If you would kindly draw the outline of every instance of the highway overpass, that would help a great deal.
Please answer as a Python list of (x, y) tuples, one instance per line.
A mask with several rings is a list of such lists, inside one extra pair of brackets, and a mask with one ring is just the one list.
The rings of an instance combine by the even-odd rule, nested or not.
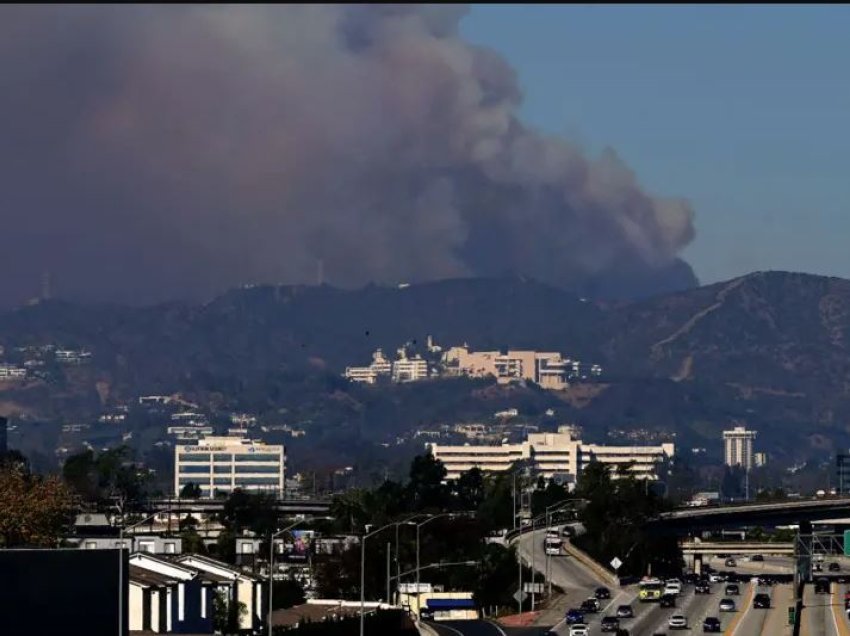
[[(166, 499), (150, 500), (147, 506), (151, 512), (186, 512), (209, 513), (221, 511), (226, 501), (225, 499)], [(331, 502), (327, 500), (294, 499), (296, 500), (276, 500), (275, 505), (276, 512), (293, 515), (326, 515), (329, 511)]]
[(794, 500), (772, 503), (753, 503), (685, 508), (663, 513), (649, 524), (658, 530), (679, 533), (691, 532), (749, 525), (768, 527), (786, 525), (809, 525), (813, 522), (844, 519), (850, 515), (850, 497), (810, 500)]

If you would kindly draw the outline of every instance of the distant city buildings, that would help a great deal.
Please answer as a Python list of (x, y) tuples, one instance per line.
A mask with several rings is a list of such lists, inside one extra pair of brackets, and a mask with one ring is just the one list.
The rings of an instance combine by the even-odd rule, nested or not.
[(741, 466), (747, 471), (752, 470), (754, 464), (753, 449), (753, 442), (756, 436), (756, 431), (751, 431), (742, 426), (736, 426), (734, 429), (723, 432), (724, 449), (724, 461), (725, 465), (730, 467)]
[(838, 485), (837, 492), (838, 495), (846, 495), (850, 494), (850, 454), (837, 454), (836, 458), (837, 480)]
[(174, 484), (177, 497), (188, 483), (199, 485), (203, 497), (214, 498), (217, 492), (228, 493), (238, 488), (254, 492), (269, 492), (280, 496), (284, 493), (285, 450), (282, 445), (267, 445), (261, 441), (231, 437), (205, 437), (190, 445), (175, 445), (175, 459)]
[[(413, 382), (440, 375), (480, 378), (493, 377), (501, 384), (526, 381), (535, 382), (545, 389), (560, 390), (567, 388), (571, 379), (583, 379), (601, 376), (602, 367), (594, 363), (588, 367), (577, 360), (562, 357), (561, 353), (511, 350), (506, 353), (498, 351), (471, 352), (467, 345), (450, 347), (445, 351), (428, 336), (426, 348), (432, 363), (417, 354), (410, 357), (407, 352), (408, 343), (398, 350), (397, 360), (389, 361), (380, 348), (374, 352), (370, 366), (346, 368), (343, 376), (354, 382), (374, 384), (384, 375), (394, 382)], [(434, 357), (441, 354), (438, 362)]]
[(768, 463), (768, 454), (765, 452), (755, 452), (753, 455), (754, 466), (759, 467), (765, 467)]
[(567, 427), (560, 427), (558, 433), (530, 433), (525, 441), (513, 444), (507, 443), (496, 445), (449, 445), (427, 444), (433, 456), (445, 465), (448, 479), (456, 479), (463, 473), (475, 467), (485, 472), (500, 472), (509, 470), (516, 461), (528, 461), (534, 472), (546, 478), (556, 478), (567, 484), (575, 484), (580, 474), (591, 462), (596, 461), (615, 467), (628, 466), (629, 473), (638, 478), (657, 479), (657, 465), (665, 459), (674, 456), (674, 444), (669, 443), (653, 446), (605, 446), (585, 443), (573, 437)]
[(17, 366), (8, 364), (0, 364), (0, 380), (4, 380), (23, 379), (27, 377), (28, 372), (27, 368)]
[[(503, 384), (525, 380), (535, 382), (545, 389), (560, 390), (567, 388), (569, 379), (581, 377), (581, 362), (563, 358), (558, 352), (546, 352), (511, 350), (506, 353), (495, 351), (472, 352), (466, 345), (452, 347), (443, 354), (442, 361), (445, 371), (450, 375), (464, 375), (470, 377), (494, 377), (498, 383)], [(591, 365), (590, 376), (600, 376), (603, 369), (598, 365)]]

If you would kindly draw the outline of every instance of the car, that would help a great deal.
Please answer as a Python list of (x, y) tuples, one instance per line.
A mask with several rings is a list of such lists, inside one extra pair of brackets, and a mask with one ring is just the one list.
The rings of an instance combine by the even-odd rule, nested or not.
[(570, 625), (569, 636), (589, 636), (589, 629), (587, 625), (582, 623)]
[(770, 605), (771, 603), (769, 595), (764, 593), (757, 593), (754, 597), (753, 604), (753, 608), (758, 609), (770, 609)]
[(739, 595), (740, 591), (738, 584), (727, 584), (725, 588), (724, 592), (726, 596)]
[(579, 624), (584, 622), (584, 614), (581, 610), (574, 608), (569, 609), (565, 616), (565, 620), (568, 625)]
[(764, 557), (760, 554), (756, 554), (751, 556), (751, 561), (756, 562), (762, 562), (764, 561)]
[(611, 594), (609, 589), (605, 587), (597, 587), (593, 595), (598, 599), (611, 599)]
[(663, 592), (663, 594), (669, 594), (678, 595), (681, 593), (682, 587), (681, 583), (677, 581), (668, 581), (665, 585)]
[(719, 604), (719, 610), (722, 612), (731, 612), (736, 611), (736, 605), (734, 600), (730, 598), (723, 598)]
[(815, 580), (814, 587), (814, 594), (830, 594), (830, 582), (824, 578), (820, 578)]
[(736, 563), (735, 559), (730, 557), (725, 560), (725, 566), (728, 567), (736, 567)]
[(634, 613), (631, 605), (619, 605), (616, 611), (616, 616), (619, 618), (634, 618)]
[(564, 526), (561, 531), (561, 536), (564, 538), (570, 538), (574, 535), (574, 531), (572, 527), (570, 526)]
[(695, 594), (711, 594), (711, 588), (710, 584), (706, 581), (700, 580), (695, 584), (694, 589)]
[(598, 599), (594, 597), (590, 597), (581, 603), (580, 610), (585, 613), (598, 613), (601, 609), (601, 605)]
[(557, 528), (549, 528), (546, 533), (546, 538), (550, 537), (557, 538), (559, 537), (559, 532)]
[(719, 583), (724, 581), (725, 577), (719, 573), (711, 573), (709, 576), (709, 581), (712, 583)]
[(607, 616), (601, 619), (601, 632), (617, 632), (620, 627), (620, 622), (618, 618), (614, 616)]
[(817, 562), (816, 561), (813, 565), (813, 571), (818, 572), (822, 572), (822, 564)]
[(675, 607), (675, 603), (676, 597), (674, 594), (669, 594), (665, 593), (660, 597), (659, 602), (660, 607), (664, 608), (668, 608)]
[(684, 578), (684, 582), (690, 584), (696, 584), (700, 579), (699, 575), (695, 573), (688, 573), (682, 578)]
[(668, 619), (668, 627), (671, 629), (688, 629), (688, 623), (687, 619), (684, 615), (680, 614), (675, 614)]
[(703, 633), (719, 633), (722, 631), (720, 618), (716, 617), (711, 616), (704, 618), (703, 625)]
[(828, 571), (833, 572), (837, 572), (841, 570), (839, 563), (835, 562), (831, 562), (828, 566)]

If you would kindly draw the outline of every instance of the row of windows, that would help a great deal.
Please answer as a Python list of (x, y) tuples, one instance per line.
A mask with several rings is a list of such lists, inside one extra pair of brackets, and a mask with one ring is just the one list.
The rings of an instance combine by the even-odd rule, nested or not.
[[(233, 456), (233, 461), (240, 462), (268, 462), (272, 461), (277, 462), (281, 461), (282, 456), (276, 453), (240, 453)], [(210, 453), (180, 453), (179, 458), (180, 462), (210, 462)], [(219, 462), (232, 462), (230, 454), (217, 454), (215, 460)]]
[[(281, 468), (279, 464), (250, 465), (222, 466), (216, 465), (212, 467), (215, 474), (230, 474), (233, 472), (240, 474), (275, 473), (281, 473)], [(180, 467), (180, 474), (210, 474), (210, 465), (184, 465)]]
[[(246, 485), (256, 485), (279, 484), (280, 480), (279, 477), (266, 477), (262, 476), (254, 477), (241, 477), (237, 476), (235, 479), (235, 486)], [(178, 477), (178, 483), (181, 487), (191, 483), (198, 485), (202, 485), (209, 484), (209, 477), (203, 480), (198, 477)], [(232, 481), (231, 477), (213, 477), (213, 485), (231, 485)]]

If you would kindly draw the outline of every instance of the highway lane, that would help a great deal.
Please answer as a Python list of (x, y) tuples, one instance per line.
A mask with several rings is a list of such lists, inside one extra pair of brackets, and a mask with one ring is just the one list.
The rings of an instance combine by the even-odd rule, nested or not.
[[(434, 629), (441, 636), (507, 636), (505, 630), (497, 625), (488, 621), (440, 621), (438, 622), (428, 622), (428, 625)], [(541, 628), (535, 628), (532, 630), (511, 630), (511, 634), (518, 634), (524, 632), (529, 634), (542, 633)]]
[(792, 626), (788, 624), (788, 607), (793, 606), (794, 600), (793, 585), (774, 585), (771, 596), (771, 609), (767, 612), (767, 616), (763, 625), (762, 632), (765, 636), (790, 636), (793, 632)]
[(835, 595), (837, 584), (832, 584), (831, 594), (815, 594), (813, 585), (807, 584), (804, 589), (803, 604), (803, 610), (801, 618), (801, 636), (839, 636), (833, 609), (833, 603), (841, 603), (841, 599)]
[(716, 570), (723, 571), (728, 570), (740, 573), (755, 574), (793, 574), (793, 557), (777, 556), (766, 556), (762, 562), (735, 557), (736, 563), (734, 567), (725, 567), (725, 559), (714, 557), (703, 562)]

